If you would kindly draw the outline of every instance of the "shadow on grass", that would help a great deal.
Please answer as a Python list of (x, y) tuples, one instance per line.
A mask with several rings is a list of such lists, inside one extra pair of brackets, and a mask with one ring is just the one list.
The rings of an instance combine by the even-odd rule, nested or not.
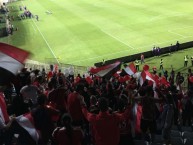
[(192, 66), (188, 66), (190, 67), (182, 67), (175, 70), (177, 72), (187, 72), (188, 74), (188, 69), (189, 69), (193, 68)]
[(161, 55), (161, 57), (166, 57), (172, 55), (168, 53), (166, 54)]

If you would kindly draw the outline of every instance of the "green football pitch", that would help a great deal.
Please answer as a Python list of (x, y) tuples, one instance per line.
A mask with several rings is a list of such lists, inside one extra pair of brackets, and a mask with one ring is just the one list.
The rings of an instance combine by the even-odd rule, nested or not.
[[(10, 15), (14, 15), (14, 21), (12, 21), (15, 28), (18, 27), (18, 31), (14, 31), (13, 35), (6, 37), (0, 38), (0, 41), (22, 48), (22, 49), (29, 50), (32, 54), (30, 59), (42, 62), (51, 62), (77, 65), (82, 66), (93, 66), (94, 63), (99, 62), (103, 59), (107, 60), (130, 55), (151, 50), (153, 46), (165, 47), (174, 44), (178, 41), (181, 43), (193, 40), (193, 0), (119, 0), (24, 0), (15, 2), (9, 4)], [(19, 6), (26, 6), (31, 13), (39, 16), (39, 22), (35, 18), (18, 20), (18, 15), (24, 12), (19, 10)]]

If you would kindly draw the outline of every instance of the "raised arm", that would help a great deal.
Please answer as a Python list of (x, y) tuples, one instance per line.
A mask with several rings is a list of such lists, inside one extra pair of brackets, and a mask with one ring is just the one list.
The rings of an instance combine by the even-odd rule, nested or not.
[(86, 104), (84, 100), (83, 96), (79, 95), (80, 105), (81, 103), (82, 108), (82, 112), (85, 118), (90, 122), (92, 122), (96, 120), (96, 115), (91, 113), (87, 110)]

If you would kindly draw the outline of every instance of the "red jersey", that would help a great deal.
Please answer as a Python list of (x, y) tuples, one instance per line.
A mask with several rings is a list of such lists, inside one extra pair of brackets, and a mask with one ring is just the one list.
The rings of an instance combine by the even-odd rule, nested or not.
[(74, 128), (72, 132), (71, 137), (68, 136), (67, 133), (66, 129), (63, 127), (64, 128), (56, 129), (55, 130), (53, 133), (53, 136), (59, 144), (60, 145), (81, 145), (81, 144), (83, 137), (83, 133), (81, 129), (79, 128)]
[(130, 109), (128, 109), (122, 114), (117, 114), (115, 113), (111, 114), (107, 111), (108, 112), (98, 112), (100, 113), (96, 115), (96, 114), (89, 113), (85, 107), (82, 108), (83, 113), (86, 118), (91, 124), (93, 128), (94, 134), (95, 144), (98, 145), (117, 145), (119, 144), (120, 134), (119, 127), (119, 123), (124, 120), (128, 117), (129, 117), (130, 113)]
[(66, 105), (67, 97), (66, 90), (62, 87), (55, 89), (48, 94), (48, 101), (54, 103), (55, 103), (56, 107), (57, 110), (58, 108), (58, 110), (66, 112)]
[[(131, 134), (131, 122), (130, 118), (128, 118), (119, 123), (120, 133), (122, 135), (126, 135)], [(123, 112), (116, 112), (121, 115)]]
[(82, 121), (83, 119), (83, 114), (82, 114), (80, 102), (79, 97), (80, 96), (79, 93), (75, 92), (72, 92), (74, 93), (70, 93), (68, 96), (67, 103), (67, 110), (70, 115), (71, 115), (72, 119), (74, 122), (78, 121)]

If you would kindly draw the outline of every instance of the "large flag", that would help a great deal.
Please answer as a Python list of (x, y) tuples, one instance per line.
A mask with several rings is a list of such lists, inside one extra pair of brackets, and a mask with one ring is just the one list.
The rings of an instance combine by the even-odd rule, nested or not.
[(140, 82), (141, 87), (145, 81), (146, 80), (152, 81), (154, 85), (155, 83), (153, 82), (155, 82), (153, 77), (151, 73), (148, 71), (143, 70), (141, 73)]
[(124, 68), (125, 72), (130, 75), (132, 75), (136, 73), (137, 71), (135, 66), (133, 62), (129, 64), (129, 65)]
[(25, 51), (21, 49), (4, 43), (0, 43), (0, 76), (0, 84), (4, 84), (8, 80), (16, 74), (17, 74), (19, 70), (20, 70), (24, 67), (24, 63), (28, 56), (29, 56), (29, 52)]
[(31, 114), (32, 113), (28, 113), (28, 114), (21, 115), (17, 117), (16, 116), (16, 120), (21, 127), (25, 129), (36, 143), (37, 143), (40, 137), (39, 131), (35, 128), (33, 118)]
[(91, 68), (90, 71), (91, 74), (94, 74), (101, 77), (105, 77), (110, 78), (112, 75), (113, 77), (113, 74), (119, 70), (120, 70), (121, 62), (119, 61), (117, 62), (116, 62), (112, 64), (107, 65), (96, 68)]

